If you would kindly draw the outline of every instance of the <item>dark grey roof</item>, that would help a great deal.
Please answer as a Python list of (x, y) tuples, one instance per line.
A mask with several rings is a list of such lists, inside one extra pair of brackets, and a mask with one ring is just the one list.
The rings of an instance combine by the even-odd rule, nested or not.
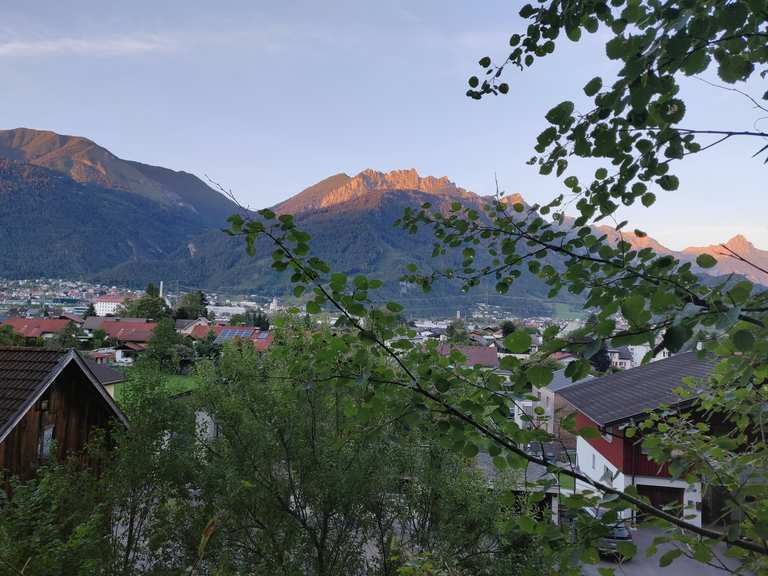
[(197, 319), (177, 319), (175, 322), (175, 326), (176, 330), (182, 330), (186, 328), (193, 323), (197, 321)]
[(88, 358), (84, 358), (84, 360), (93, 374), (99, 381), (103, 385), (113, 384), (125, 381), (126, 379), (125, 375), (117, 370), (116, 370), (105, 364), (99, 364)]
[(696, 352), (688, 352), (620, 372), (572, 385), (561, 390), (560, 395), (597, 424), (602, 426), (627, 420), (633, 417), (642, 415), (659, 408), (663, 404), (674, 406), (685, 402), (672, 391), (681, 385), (686, 376), (706, 377), (717, 362), (714, 358), (701, 359)]
[(631, 360), (633, 360), (634, 356), (631, 351), (627, 346), (623, 346), (618, 349), (618, 355), (620, 359)]
[(67, 359), (67, 352), (62, 350), (51, 350), (40, 348), (0, 348), (0, 434), (12, 425), (15, 417), (21, 409), (35, 393)]
[(565, 369), (554, 371), (552, 381), (545, 387), (553, 392), (558, 392), (565, 388), (580, 382), (585, 382), (594, 379), (594, 375), (588, 375), (574, 383), (570, 378), (565, 375)]
[(1, 347), (0, 352), (0, 442), (15, 427), (18, 422), (60, 374), (64, 368), (72, 362), (76, 363), (119, 419), (125, 423), (125, 417), (109, 395), (103, 388), (103, 384), (93, 372), (90, 367), (75, 350), (50, 350), (42, 348), (25, 348)]

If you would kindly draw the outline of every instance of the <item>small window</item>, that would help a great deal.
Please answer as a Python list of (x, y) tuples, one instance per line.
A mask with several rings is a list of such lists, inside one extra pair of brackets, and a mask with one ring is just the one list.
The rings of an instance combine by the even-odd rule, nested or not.
[(596, 469), (596, 457), (594, 453), (592, 455), (592, 468), (593, 470)]
[(54, 438), (55, 427), (51, 424), (44, 427), (41, 432), (38, 449), (38, 454), (41, 459), (48, 459), (51, 454), (51, 450)]

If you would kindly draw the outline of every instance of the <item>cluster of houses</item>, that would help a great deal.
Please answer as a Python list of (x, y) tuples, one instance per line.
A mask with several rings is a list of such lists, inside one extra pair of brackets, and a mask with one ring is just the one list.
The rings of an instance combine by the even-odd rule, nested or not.
[[(130, 365), (146, 348), (154, 333), (158, 323), (145, 318), (128, 318), (109, 316), (91, 316), (84, 318), (74, 315), (64, 314), (55, 318), (10, 318), (0, 322), (0, 326), (9, 326), (15, 334), (24, 338), (26, 344), (33, 346), (62, 334), (72, 325), (78, 327), (78, 337), (84, 343), (93, 342), (98, 336), (108, 344), (88, 351), (88, 356), (98, 364)], [(254, 327), (224, 325), (210, 321), (206, 318), (199, 318), (195, 320), (176, 320), (176, 332), (197, 341), (214, 337), (214, 343), (219, 344), (235, 338), (250, 342), (260, 351), (265, 349), (271, 344), (273, 336), (271, 332)]]
[[(648, 350), (627, 347), (608, 351), (612, 370), (602, 375), (591, 375), (573, 383), (560, 368), (549, 384), (516, 401), (514, 417), (519, 426), (543, 426), (565, 450), (572, 450), (579, 471), (594, 480), (622, 491), (631, 487), (658, 507), (673, 507), (697, 524), (716, 522), (723, 510), (717, 487), (672, 478), (667, 468), (650, 461), (638, 437), (627, 438), (623, 431), (656, 410), (683, 407), (690, 399), (680, 399), (674, 392), (685, 377), (706, 377), (714, 364), (692, 351), (662, 358), (644, 365), (639, 362)], [(114, 345), (85, 352), (51, 350), (44, 348), (0, 348), (0, 467), (17, 474), (29, 474), (33, 462), (50, 457), (50, 445), (55, 437), (59, 451), (75, 450), (83, 446), (94, 429), (111, 420), (124, 421), (109, 389), (122, 378), (109, 365), (129, 363), (145, 349), (157, 324), (146, 319), (99, 316), (84, 318), (68, 316), (55, 318), (11, 319), (3, 322), (19, 335), (30, 339), (51, 338), (75, 322), (84, 338), (93, 338), (100, 330)], [(468, 365), (502, 373), (500, 359), (508, 354), (498, 328), (470, 330), (470, 344), (451, 344), (435, 329), (420, 329), (418, 339), (438, 338), (438, 352), (446, 356), (458, 349)], [(204, 318), (176, 321), (176, 332), (195, 340), (210, 339), (219, 344), (235, 339), (251, 342), (257, 350), (265, 350), (272, 342), (272, 332), (254, 327), (221, 325)], [(601, 433), (595, 437), (578, 435), (560, 428), (561, 418), (574, 413), (577, 428), (594, 427)], [(534, 334), (528, 355), (537, 352), (541, 340)], [(575, 359), (571, 354), (556, 355), (562, 366)], [(575, 482), (576, 492), (593, 490), (588, 483)]]

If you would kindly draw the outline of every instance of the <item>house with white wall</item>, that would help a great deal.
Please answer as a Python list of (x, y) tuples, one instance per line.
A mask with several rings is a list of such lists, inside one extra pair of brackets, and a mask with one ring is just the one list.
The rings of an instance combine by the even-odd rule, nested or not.
[(124, 304), (129, 298), (126, 294), (111, 293), (96, 297), (93, 303), (96, 315), (100, 317), (113, 316), (117, 315)]
[[(650, 460), (642, 447), (640, 437), (627, 438), (623, 433), (628, 424), (640, 422), (650, 413), (665, 406), (672, 410), (684, 408), (692, 400), (679, 397), (675, 391), (686, 377), (705, 378), (715, 364), (714, 360), (699, 357), (694, 351), (673, 356), (669, 358), (566, 387), (559, 393), (576, 409), (576, 428), (595, 427), (601, 435), (594, 438), (577, 437), (577, 460), (579, 471), (593, 479), (622, 491), (634, 485), (638, 494), (647, 498), (656, 507), (672, 507), (699, 526), (702, 522), (703, 502), (703, 487), (701, 482), (688, 482), (684, 479), (672, 477), (667, 467)], [(577, 480), (575, 490), (583, 492), (594, 490), (591, 485)]]

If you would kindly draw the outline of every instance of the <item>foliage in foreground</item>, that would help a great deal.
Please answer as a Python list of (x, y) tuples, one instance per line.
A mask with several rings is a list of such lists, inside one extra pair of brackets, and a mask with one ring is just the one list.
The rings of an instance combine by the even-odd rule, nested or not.
[[(368, 353), (382, 364), (348, 377), (397, 389), (425, 414), (442, 414), (442, 430), (465, 455), (487, 449), (500, 469), (526, 460), (554, 469), (554, 463), (526, 450), (527, 444), (551, 440), (541, 429), (523, 430), (507, 418), (514, 400), (501, 391), (523, 396), (553, 379), (548, 357), (561, 350), (577, 353), (581, 359), (568, 365), (567, 376), (578, 380), (590, 371), (590, 360), (606, 345), (645, 344), (651, 347), (646, 362), (665, 349), (671, 353), (693, 351), (718, 362), (708, 378), (680, 383), (679, 395), (691, 401), (685, 409), (657, 414), (628, 426), (624, 433), (642, 443), (655, 462), (668, 465), (673, 477), (716, 487), (727, 496), (723, 530), (698, 527), (687, 519), (657, 508), (630, 490), (622, 492), (571, 467), (560, 473), (591, 485), (598, 502), (605, 507), (645, 512), (667, 529), (663, 539), (676, 547), (661, 558), (664, 565), (683, 555), (731, 571), (761, 573), (768, 569), (768, 447), (764, 435), (768, 379), (768, 291), (738, 276), (712, 283), (701, 281), (701, 271), (715, 266), (716, 258), (701, 254), (694, 265), (634, 245), (623, 235), (627, 221), (617, 221), (614, 241), (594, 225), (605, 219), (617, 219), (621, 206), (639, 202), (652, 207), (659, 192), (676, 190), (680, 184), (673, 164), (692, 154), (704, 153), (735, 137), (755, 140), (755, 156), (766, 155), (768, 132), (695, 128), (682, 125), (687, 110), (680, 93), (681, 78), (714, 70), (723, 82), (742, 85), (730, 92), (765, 113), (768, 94), (753, 81), (768, 74), (768, 4), (763, 0), (704, 1), (602, 0), (571, 2), (552, 0), (524, 6), (519, 15), (529, 23), (524, 33), (512, 34), (510, 56), (497, 65), (488, 57), (481, 58), (482, 78), (471, 76), (467, 95), (474, 99), (508, 93), (507, 67), (526, 69), (567, 40), (578, 42), (583, 32), (607, 34), (607, 58), (620, 61), (621, 70), (612, 85), (595, 76), (582, 89), (590, 101), (584, 113), (571, 99), (554, 106), (546, 115), (547, 128), (539, 135), (531, 162), (541, 174), (562, 177), (567, 192), (541, 206), (508, 201), (501, 192), (481, 209), (456, 201), (447, 212), (428, 204), (407, 209), (397, 224), (414, 235), (425, 227), (434, 233), (434, 256), (462, 255), (461, 266), (442, 266), (427, 274), (412, 266), (402, 279), (429, 292), (437, 279), (456, 279), (465, 292), (492, 278), (499, 293), (506, 293), (530, 273), (549, 285), (551, 299), (564, 292), (580, 295), (594, 318), (579, 334), (561, 334), (556, 326), (545, 331), (541, 353), (528, 361), (505, 357), (502, 367), (512, 373), (507, 381), (481, 372), (450, 366), (431, 348), (414, 348), (412, 334), (393, 319), (403, 311), (397, 301), (380, 306), (376, 293), (380, 280), (337, 273), (310, 249), (310, 236), (296, 227), (291, 216), (262, 209), (257, 217), (233, 215), (230, 234), (242, 236), (250, 254), (259, 240), (272, 242), (273, 269), (289, 273), (296, 297), (307, 296), (306, 311), (314, 315), (326, 307), (338, 313), (358, 336), (340, 344), (350, 354)], [(573, 173), (573, 160), (590, 157), (599, 166), (587, 181)], [(515, 331), (504, 341), (508, 351), (525, 352), (531, 344), (528, 335)], [(742, 561), (735, 569), (725, 563), (718, 542), (728, 544), (727, 554)], [(766, 272), (725, 246), (721, 257), (738, 259)], [(584, 495), (565, 500), (570, 508), (583, 506)], [(594, 549), (583, 548), (583, 560), (594, 561)], [(577, 218), (566, 218), (565, 208), (574, 204)], [(593, 437), (600, 432), (586, 427), (579, 434)], [(635, 229), (633, 236), (642, 239), (646, 233)], [(619, 316), (629, 324), (620, 329)]]
[[(338, 372), (371, 362), (366, 355), (350, 358), (339, 348), (329, 356), (326, 348), (337, 338), (327, 330), (306, 335), (303, 325), (278, 327), (278, 340), (266, 355), (247, 346), (228, 346), (218, 364), (209, 363), (199, 371), (200, 389), (179, 397), (170, 397), (154, 363), (136, 367), (122, 402), (132, 421), (129, 431), (115, 431), (114, 458), (100, 458), (100, 475), (83, 470), (74, 462), (42, 468), (34, 481), (12, 480), (12, 497), (2, 502), (0, 521), (0, 574), (50, 575), (55, 574), (243, 574), (392, 575), (425, 557), (454, 574), (539, 574), (556, 559), (540, 555), (531, 535), (518, 536), (517, 523), (536, 513), (539, 498), (521, 495), (517, 474), (489, 476), (474, 465), (474, 455), (459, 455), (440, 441), (442, 435), (420, 421), (409, 402), (375, 400), (374, 384), (356, 384), (337, 377)], [(561, 533), (543, 517), (550, 532), (539, 537), (560, 538)]]

